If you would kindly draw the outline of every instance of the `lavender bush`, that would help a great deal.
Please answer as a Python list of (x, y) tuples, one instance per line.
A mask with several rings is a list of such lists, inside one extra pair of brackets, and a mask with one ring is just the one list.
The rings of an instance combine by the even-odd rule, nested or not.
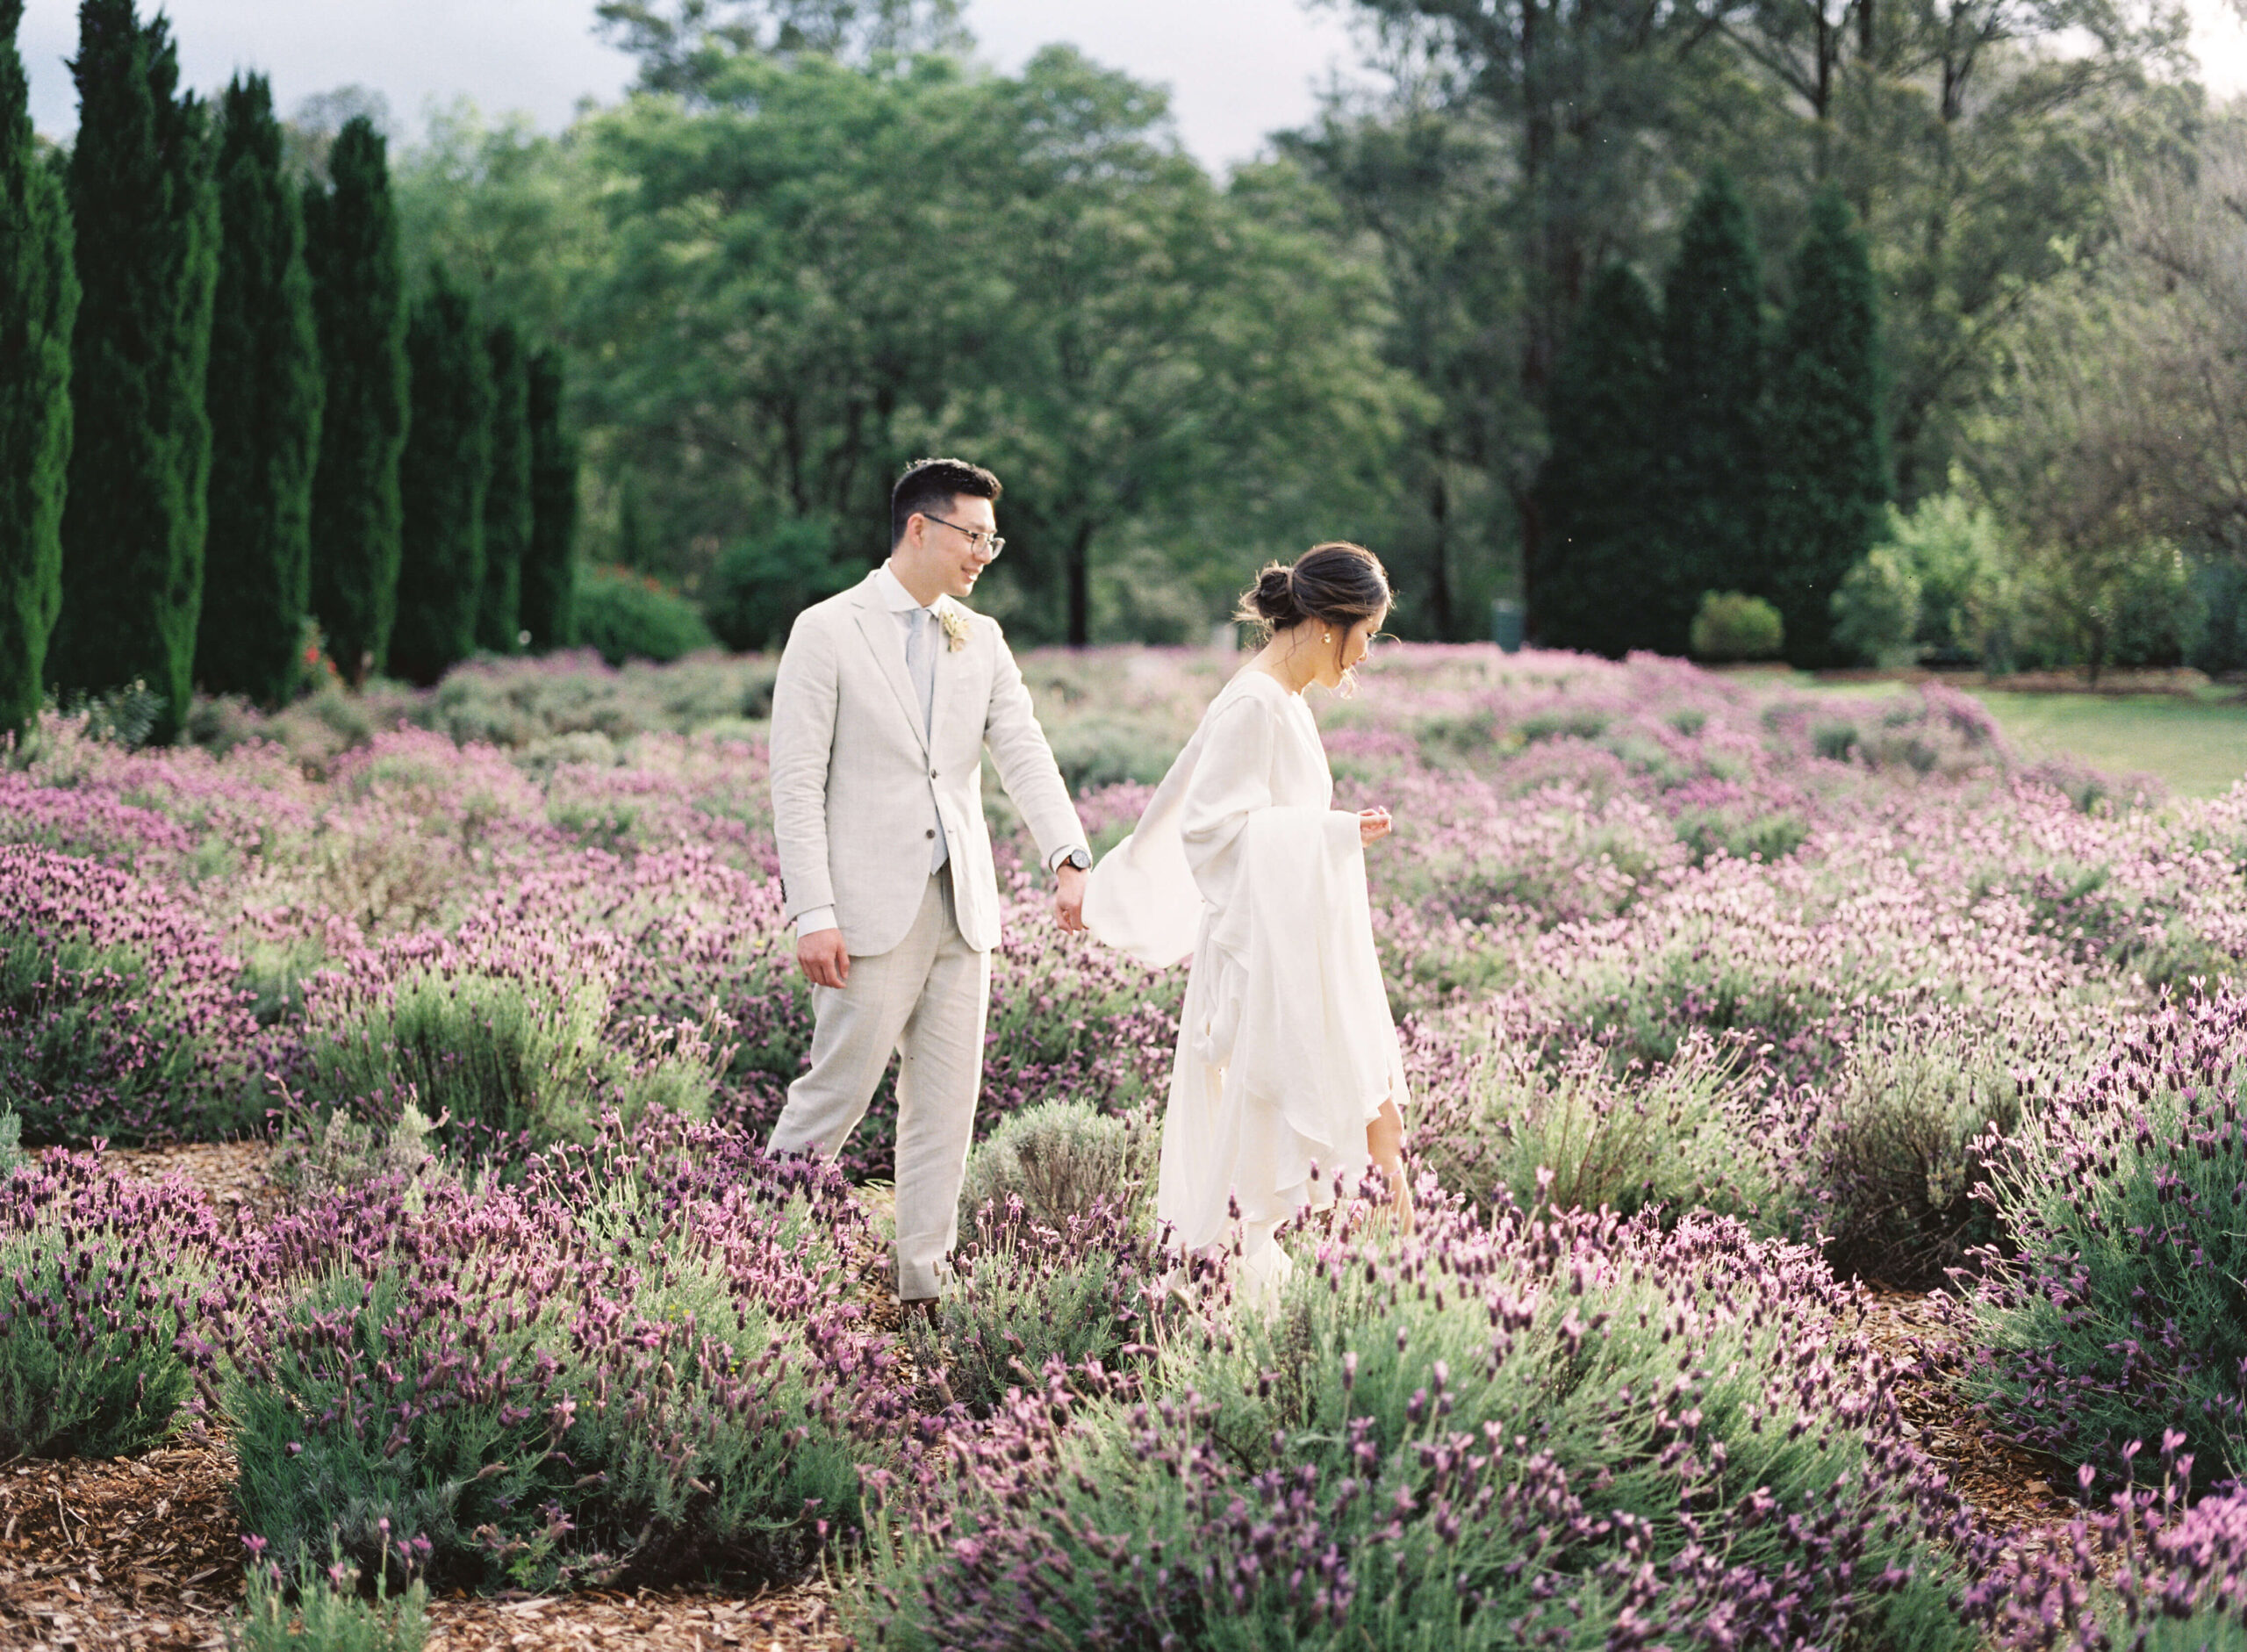
[(256, 1026), (235, 983), (239, 967), (214, 936), (149, 885), (98, 864), (35, 848), (0, 846), (0, 1085), (33, 1143), (84, 1143), (98, 1136), (132, 1142), (238, 1131), (261, 1114), (245, 1067), (255, 1045)]
[[(1964, 1616), (1987, 1629), (1991, 1643), (2011, 1652), (2232, 1652), (2247, 1647), (2247, 1493), (2236, 1487), (2193, 1503), (2182, 1489), (2192, 1476), (2192, 1459), (2173, 1433), (2160, 1440), (2158, 1483), (2124, 1485), (2069, 1526), (2058, 1541), (2010, 1553), (1985, 1538), (1981, 1575), (1964, 1597)], [(2087, 1493), (2093, 1476), (2087, 1468), (2082, 1476)]]
[(709, 1567), (765, 1577), (787, 1576), (858, 1519), (858, 1462), (879, 1460), (903, 1406), (893, 1358), (844, 1296), (855, 1253), (872, 1248), (864, 1215), (829, 1172), (765, 1160), (736, 1137), (653, 1114), (632, 1132), (612, 1121), (592, 1146), (538, 1157), (520, 1189), (425, 1202), (392, 1182), (346, 1190), (276, 1225), (239, 1276), (223, 1406), (235, 1430), (243, 1522), (285, 1557), (319, 1554), (333, 1543), (350, 1563), (370, 1571), (406, 1562), (435, 1582), (520, 1584), (654, 1578)]
[(941, 1374), (943, 1396), (983, 1415), (1012, 1388), (1037, 1388), (1049, 1364), (1072, 1370), (1090, 1364), (1108, 1373), (1120, 1369), (1145, 1351), (1159, 1318), (1156, 1283), (1168, 1265), (1153, 1232), (1139, 1217), (1101, 1201), (1050, 1227), (1029, 1216), (1017, 1201), (977, 1208), (954, 1261), (957, 1278), (940, 1300), (934, 1323), (908, 1322), (904, 1347), (921, 1369)]
[(1850, 1048), (1829, 1091), (1812, 1100), (1817, 1110), (1809, 1168), (1820, 1196), (1829, 1258), (1841, 1269), (1908, 1287), (1935, 1287), (1982, 1249), (2007, 1242), (2007, 1230), (1985, 1186), (1986, 1153), (2018, 1130), (2024, 1117), (2078, 1081), (2107, 1032), (2106, 1017), (2047, 1003), (2010, 1005), (2002, 1016), (1935, 1002), (1870, 1028)]
[(2247, 1229), (2238, 1214), (2247, 1180), (2247, 1121), (2241, 1115), (2247, 1075), (2247, 996), (2230, 991), (2172, 1005), (2132, 1026), (2085, 1081), (1991, 1156), (1990, 1196), (2020, 1254), (1985, 1279), (1971, 1306), (1983, 1348), (1971, 1375), (1991, 1413), (2023, 1440), (2069, 1461), (2117, 1472), (2136, 1440), (2173, 1432), (2196, 1459), (2202, 1479), (2247, 1473), (2247, 1318), (2239, 1282), (2247, 1275)]
[(614, 951), (560, 933), (482, 919), (447, 940), (400, 942), (312, 982), (306, 1004), (302, 1098), (323, 1113), (343, 1108), (386, 1124), (407, 1104), (453, 1122), (452, 1139), (477, 1155), (591, 1140), (604, 1109), (632, 1122), (652, 1106), (698, 1118), (708, 1113), (713, 1067), (722, 1060), (692, 1024), (667, 1028), (644, 1020), (630, 1027), (639, 1048), (624, 1048), (610, 1035)]
[(962, 1207), (970, 1212), (1016, 1201), (1029, 1220), (1057, 1230), (1102, 1203), (1122, 1210), (1144, 1215), (1144, 1197), (1151, 1195), (1159, 1148), (1159, 1120), (1151, 1111), (1123, 1116), (1099, 1111), (1092, 1103), (1074, 1098), (1037, 1103), (1005, 1116), (971, 1152), (962, 1194)]
[(1700, 1035), (1687, 1041), (1672, 1061), (1649, 1071), (1641, 1066), (1618, 1072), (1604, 1043), (1586, 1040), (1549, 1063), (1502, 1024), (1481, 1031), (1468, 1079), (1420, 1088), (1425, 1098), (1412, 1126), (1417, 1151), (1441, 1184), (1482, 1207), (1548, 1202), (1555, 1210), (1611, 1210), (1626, 1217), (1652, 1205), (1676, 1214), (1695, 1209), (1741, 1216), (1774, 1232), (1788, 1226), (1796, 1193), (1787, 1182), (1791, 1167), (1769, 1138), (1784, 1133), (1741, 1074), (1746, 1054)]
[[(1288, 1312), (1261, 1326), (1154, 1260), (1146, 1212), (1119, 1213), (1167, 1075), (1184, 972), (1150, 976), (1049, 923), (1046, 884), (996, 788), (987, 798), (1008, 904), (994, 1002), (962, 1291), (902, 1354), (855, 1316), (880, 1248), (837, 1182), (754, 1155), (808, 1050), (812, 1022), (776, 880), (764, 751), (772, 662), (709, 657), (613, 670), (583, 657), (471, 664), (434, 689), (320, 694), (274, 715), (206, 704), (192, 746), (138, 751), (53, 716), (0, 762), (0, 1087), (32, 1139), (226, 1135), (282, 1104), (293, 1212), (226, 1253), (180, 1350), (243, 1414), (244, 1508), (291, 1553), (400, 1576), (422, 1555), (459, 1583), (788, 1570), (858, 1522), (856, 1469), (879, 1465), (902, 1556), (879, 1560), (895, 1632), (980, 1645), (1098, 1635), (1392, 1640), (1385, 1613), (1426, 1618), (1434, 1645), (1552, 1635), (1597, 1642), (1903, 1644), (1939, 1588), (1917, 1558), (1942, 1503), (1902, 1459), (1878, 1365), (1848, 1336), (1848, 1296), (1786, 1239), (1823, 1236), (1845, 1270), (1933, 1282), (1984, 1244), (2000, 1271), (1981, 1300), (1995, 1345), (1976, 1376), (2000, 1420), (2111, 1466), (2125, 1440), (2190, 1425), (2203, 1478), (2234, 1471), (2220, 1234), (2227, 1161), (2215, 1033), (2180, 1043), (2247, 961), (2247, 794), (2178, 801), (2014, 757), (1974, 702), (1938, 687), (1849, 699), (1661, 661), (1416, 646), (1382, 650), (1356, 698), (1318, 706), (1343, 806), (1389, 805), (1398, 830), (1368, 856), (1376, 936), (1405, 1042), (1418, 1166), (1484, 1215), (1436, 1210), (1424, 1246), (1305, 1238)], [(1157, 772), (1235, 663), (1187, 650), (1113, 650), (1023, 657), (1096, 844), (1130, 830)], [(890, 1173), (890, 1100), (880, 1095), (839, 1168), (857, 1180)], [(1003, 1567), (1059, 1554), (1078, 1569), (1055, 1612)], [(912, 1578), (1001, 1600), (977, 1627)], [(2054, 1205), (2067, 1183), (2123, 1240)], [(1773, 1458), (1782, 1401), (1810, 1433)]]
[(887, 1541), (873, 1544), (854, 1606), (859, 1632), (899, 1648), (1158, 1644), (1428, 1647), (1840, 1645), (1920, 1648), (1971, 1645), (1953, 1610), (1951, 1567), (1928, 1539), (1954, 1511), (1902, 1433), (1883, 1360), (1845, 1328), (1850, 1301), (1807, 1249), (1753, 1243), (1735, 1223), (1692, 1217), (1671, 1232), (1613, 1217), (1505, 1211), (1491, 1225), (1450, 1210), (1429, 1216), (1422, 1239), (1395, 1252), (1345, 1240), (1300, 1252), (1301, 1271), (1269, 1317), (1250, 1312), (1178, 1337), (1159, 1363), (1152, 1397), (1050, 1365), (1045, 1390), (1007, 1400), (987, 1431), (950, 1436), (950, 1464), (884, 1488)]
[(95, 1155), (51, 1153), (0, 1179), (0, 1458), (107, 1456), (141, 1453), (166, 1438), (193, 1386), (200, 1353), (198, 1298), (212, 1275), (220, 1238), (205, 1199), (178, 1177), (154, 1182), (134, 1181), (111, 1171)]

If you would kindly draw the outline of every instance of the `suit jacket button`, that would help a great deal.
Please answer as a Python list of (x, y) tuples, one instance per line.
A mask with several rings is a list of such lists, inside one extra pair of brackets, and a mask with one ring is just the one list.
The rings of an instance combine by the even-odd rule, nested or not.
[(930, 772), (930, 778), (936, 780), (938, 777), (938, 772), (933, 770)]
[(927, 839), (934, 839), (937, 834), (933, 829), (929, 829), (924, 835)]

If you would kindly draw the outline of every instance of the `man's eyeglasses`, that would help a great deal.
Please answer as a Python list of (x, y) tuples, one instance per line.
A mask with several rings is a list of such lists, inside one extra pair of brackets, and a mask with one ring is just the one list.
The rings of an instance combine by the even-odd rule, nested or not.
[(922, 516), (962, 534), (970, 541), (971, 549), (995, 559), (1001, 552), (1006, 542), (1004, 538), (990, 532), (968, 528), (922, 511)]

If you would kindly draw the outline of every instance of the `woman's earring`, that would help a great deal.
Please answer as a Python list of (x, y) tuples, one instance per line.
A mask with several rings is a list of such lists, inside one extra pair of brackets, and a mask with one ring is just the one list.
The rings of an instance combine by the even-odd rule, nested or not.
[(1327, 643), (1332, 643), (1331, 632), (1322, 632), (1322, 641)]

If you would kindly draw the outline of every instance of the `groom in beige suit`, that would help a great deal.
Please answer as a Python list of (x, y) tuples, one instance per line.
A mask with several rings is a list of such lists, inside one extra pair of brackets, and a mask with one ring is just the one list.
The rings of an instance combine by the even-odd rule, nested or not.
[(998, 623), (959, 606), (1002, 547), (994, 513), (1001, 485), (987, 470), (951, 459), (916, 463), (892, 491), (890, 559), (857, 586), (802, 612), (782, 657), (772, 706), (771, 779), (786, 914), (797, 923), (799, 963), (812, 983), (816, 1024), (809, 1067), (793, 1085), (771, 1142), (771, 1152), (836, 1154), (864, 1113), (893, 1051), (900, 1055), (895, 1176), (897, 1293), (908, 1308), (932, 1304), (957, 1232), (958, 1205), (980, 1083), (992, 951), (1000, 938), (1000, 897), (980, 796), (984, 749), (1058, 880), (1054, 914), (1064, 930), (1080, 930), (1088, 851), (1080, 823)]

